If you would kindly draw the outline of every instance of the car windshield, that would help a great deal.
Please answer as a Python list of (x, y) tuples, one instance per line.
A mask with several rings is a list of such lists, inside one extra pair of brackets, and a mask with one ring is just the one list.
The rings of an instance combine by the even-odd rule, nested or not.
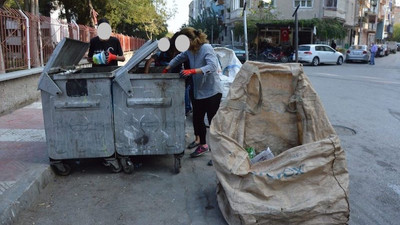
[(309, 51), (310, 50), (310, 46), (299, 46), (299, 49), (297, 50), (302, 51)]
[(227, 45), (224, 47), (231, 49), (238, 50), (242, 50), (244, 49), (240, 48), (240, 45), (239, 47), (237, 46), (232, 47), (232, 45)]

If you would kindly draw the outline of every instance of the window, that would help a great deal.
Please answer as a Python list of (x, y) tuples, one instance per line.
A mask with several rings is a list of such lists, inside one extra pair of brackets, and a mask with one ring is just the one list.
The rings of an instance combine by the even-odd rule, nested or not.
[(313, 0), (294, 0), (294, 7), (297, 7), (300, 3), (300, 7), (303, 8), (311, 8), (312, 6)]
[(325, 7), (328, 8), (336, 8), (337, 6), (337, 0), (325, 0)]
[(323, 46), (315, 46), (315, 50), (318, 51), (324, 51)]
[(239, 0), (240, 2), (240, 8), (243, 8), (244, 6), (244, 1), (246, 0)]

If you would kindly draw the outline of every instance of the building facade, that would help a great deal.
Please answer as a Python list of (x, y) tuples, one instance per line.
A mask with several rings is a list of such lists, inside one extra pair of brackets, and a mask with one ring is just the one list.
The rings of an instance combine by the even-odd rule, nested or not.
[[(243, 45), (243, 37), (234, 33), (235, 22), (243, 21), (243, 9), (245, 2), (249, 13), (255, 11), (260, 7), (271, 7), (271, 12), (275, 15), (278, 20), (294, 20), (292, 16), (297, 5), (301, 5), (298, 11), (298, 19), (311, 19), (316, 18), (320, 19), (329, 18), (334, 18), (341, 22), (347, 31), (346, 37), (342, 40), (336, 40), (339, 46), (343, 47), (355, 44), (369, 44), (372, 42), (382, 42), (391, 37), (393, 30), (393, 25), (396, 21), (400, 21), (396, 14), (400, 14), (400, 8), (396, 7), (395, 0), (193, 0), (190, 7), (190, 13), (191, 17), (200, 15), (204, 8), (215, 6), (219, 7), (218, 12), (220, 16), (223, 28), (220, 37), (221, 44), (230, 44), (233, 42), (237, 45)], [(315, 34), (318, 30), (307, 28), (299, 32), (303, 35), (310, 35), (309, 41), (314, 42), (327, 42), (331, 40), (318, 40), (314, 38)], [(266, 36), (272, 33), (267, 31)], [(275, 35), (277, 35), (278, 30), (277, 28)]]

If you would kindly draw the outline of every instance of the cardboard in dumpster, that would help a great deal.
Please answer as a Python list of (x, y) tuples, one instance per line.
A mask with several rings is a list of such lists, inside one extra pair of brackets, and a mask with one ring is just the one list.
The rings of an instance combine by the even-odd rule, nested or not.
[[(212, 157), (219, 182), (217, 189), (218, 204), (225, 219), (230, 225), (243, 224), (272, 224), (276, 225), (299, 224), (346, 224), (349, 219), (350, 208), (349, 203), (349, 178), (344, 151), (341, 146), (340, 141), (326, 114), (321, 101), (304, 72), (301, 64), (272, 64), (247, 61), (242, 67), (231, 86), (227, 97), (213, 119), (210, 129), (210, 144), (213, 148)], [(253, 146), (257, 153), (268, 145), (272, 151), (274, 158), (252, 164), (243, 146)]]

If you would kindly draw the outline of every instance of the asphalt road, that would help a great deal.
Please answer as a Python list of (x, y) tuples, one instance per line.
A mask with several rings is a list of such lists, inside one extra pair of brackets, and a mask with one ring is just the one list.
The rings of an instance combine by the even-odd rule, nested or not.
[[(173, 156), (156, 156), (135, 158), (136, 170), (131, 176), (123, 173), (112, 174), (96, 160), (81, 162), (73, 167), (74, 173), (67, 177), (57, 177), (40, 195), (32, 207), (21, 214), (15, 225), (36, 224), (46, 225), (55, 224), (63, 225), (70, 224), (177, 224), (203, 224), (218, 225), (226, 224), (218, 208), (215, 191), (217, 181), (213, 168), (206, 165), (210, 158), (210, 154), (194, 159), (187, 157), (191, 151), (187, 151), (183, 159), (183, 167), (179, 175), (173, 175)], [(337, 130), (346, 153), (350, 178), (350, 196), (351, 214), (350, 225), (397, 225), (400, 220), (400, 116), (400, 53), (382, 58), (377, 58), (375, 66), (357, 63), (337, 65), (305, 66), (304, 70), (311, 80), (325, 107), (331, 122)], [(187, 142), (192, 140), (189, 126)]]

